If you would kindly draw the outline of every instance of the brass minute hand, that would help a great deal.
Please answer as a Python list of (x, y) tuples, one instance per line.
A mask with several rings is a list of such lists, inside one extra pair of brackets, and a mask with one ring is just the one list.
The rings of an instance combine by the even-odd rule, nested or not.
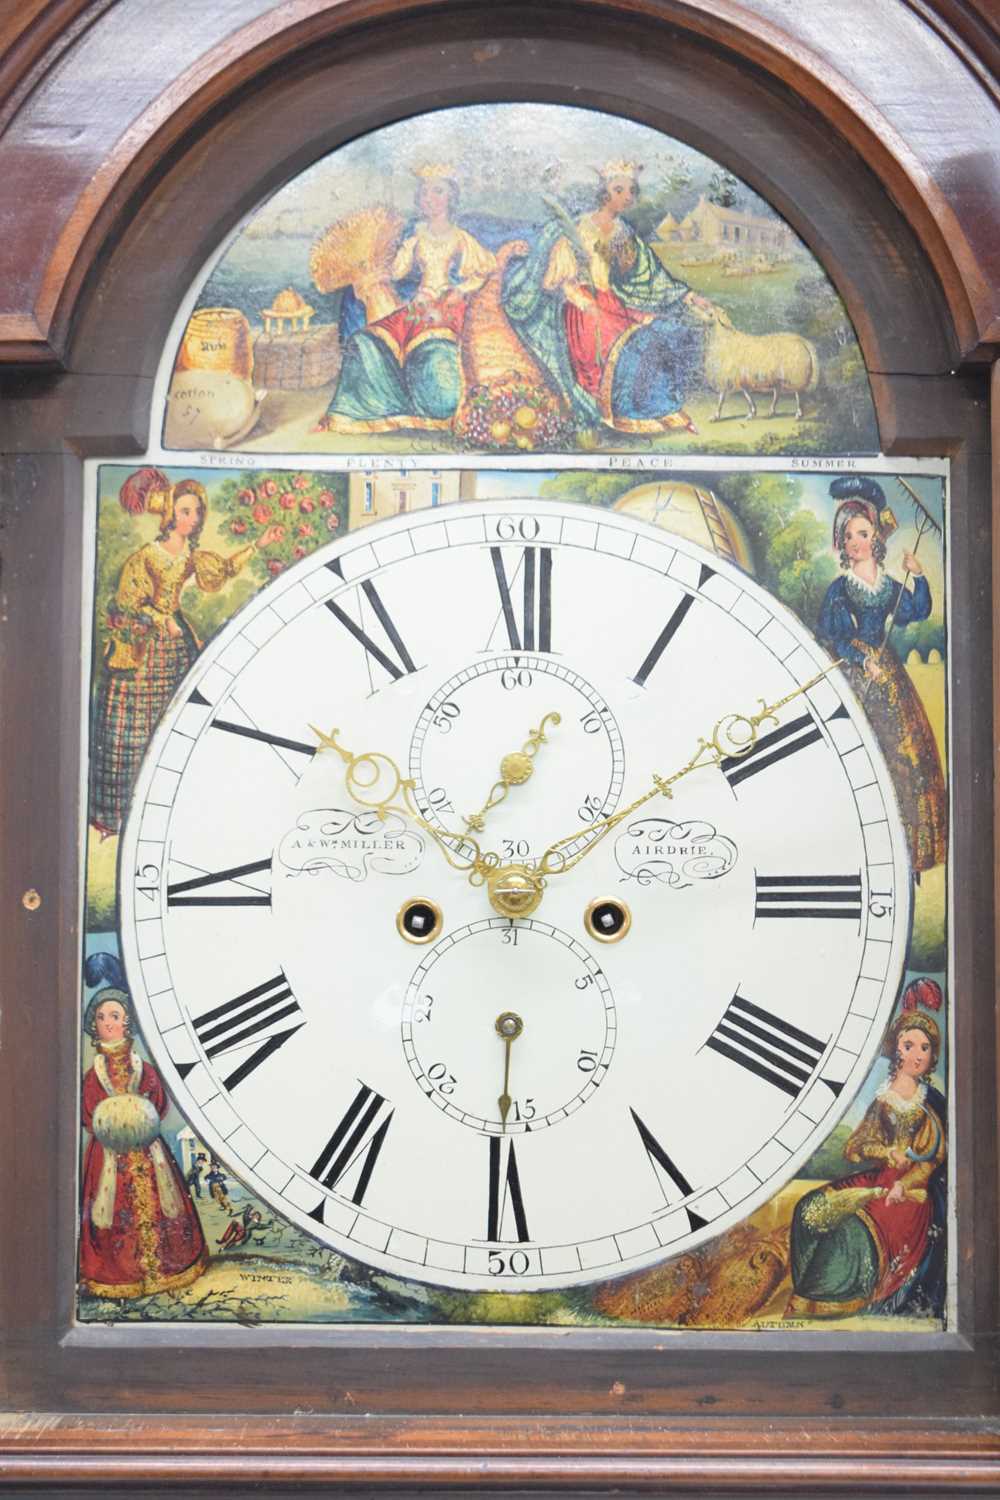
[(653, 785), (624, 808), (591, 825), (592, 837), (573, 854), (567, 857), (562, 852), (566, 845), (580, 841), (579, 829), (552, 844), (545, 850), (534, 869), (542, 881), (572, 868), (616, 827), (647, 802), (660, 794), (671, 799), (673, 785), (703, 765), (718, 765), (722, 760), (746, 755), (757, 742), (761, 726), (768, 722), (778, 723), (777, 711), (812, 688), (830, 672), (844, 664), (839, 660), (772, 704), (760, 699), (760, 711), (750, 715), (735, 712), (723, 715), (716, 723), (710, 736), (699, 739), (697, 748), (689, 760), (669, 776), (652, 775)]

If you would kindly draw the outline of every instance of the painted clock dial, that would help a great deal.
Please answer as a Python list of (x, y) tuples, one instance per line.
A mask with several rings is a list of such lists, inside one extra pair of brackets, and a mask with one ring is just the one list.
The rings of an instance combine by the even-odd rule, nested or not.
[[(866, 1076), (897, 993), (910, 917), (906, 847), (888, 774), (861, 711), (837, 670), (779, 708), (748, 754), (702, 766), (595, 840), (600, 821), (685, 764), (723, 716), (777, 703), (831, 665), (829, 657), (792, 615), (740, 570), (642, 522), (566, 503), (472, 503), (415, 513), (373, 526), (303, 560), (245, 606), (206, 648), (159, 726), (137, 786), (121, 850), (122, 949), (144, 1036), (180, 1107), (209, 1148), (278, 1210), (337, 1250), (395, 1273), (453, 1287), (519, 1290), (582, 1284), (646, 1266), (718, 1234), (767, 1200), (829, 1132)], [(484, 804), (502, 760), (553, 714), (526, 779), (486, 814), (481, 847), (529, 865), (557, 838), (581, 858), (548, 879), (539, 907), (524, 919), (506, 920), (419, 824), (392, 813), (384, 821), (349, 796), (341, 756), (317, 749), (316, 725), (354, 752), (381, 750), (405, 769), (427, 822), (451, 830)], [(623, 902), (632, 920), (617, 942), (600, 941), (584, 919), (593, 902)], [(430, 942), (410, 942), (396, 919), (409, 901), (441, 914)], [(497, 1019), (510, 1012), (521, 1028), (505, 1041)]]

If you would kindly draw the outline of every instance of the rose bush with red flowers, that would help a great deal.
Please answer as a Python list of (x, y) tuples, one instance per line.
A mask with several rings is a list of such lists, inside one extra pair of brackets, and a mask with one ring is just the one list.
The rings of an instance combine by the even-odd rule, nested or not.
[[(276, 515), (284, 517), (277, 538), (255, 552), (244, 573), (261, 584), (333, 539), (333, 534), (348, 523), (348, 476), (302, 472), (242, 470), (221, 481), (212, 498), (212, 512), (236, 542), (258, 541), (268, 529)], [(318, 510), (327, 524), (321, 528), (305, 518)]]

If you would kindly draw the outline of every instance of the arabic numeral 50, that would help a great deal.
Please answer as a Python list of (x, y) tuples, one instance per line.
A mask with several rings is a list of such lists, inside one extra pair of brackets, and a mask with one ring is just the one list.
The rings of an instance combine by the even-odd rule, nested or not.
[(874, 891), (870, 892), (868, 908), (870, 914), (877, 919), (892, 915), (893, 909), (893, 893), (889, 891)]
[(447, 700), (440, 705), (432, 720), (434, 726), (443, 732), (449, 733), (453, 726), (453, 721), (461, 715), (461, 707), (452, 700)]
[(493, 1276), (500, 1276), (506, 1274), (523, 1275), (528, 1272), (530, 1265), (530, 1258), (526, 1251), (520, 1250), (514, 1250), (504, 1254), (494, 1251), (489, 1251), (489, 1274)]

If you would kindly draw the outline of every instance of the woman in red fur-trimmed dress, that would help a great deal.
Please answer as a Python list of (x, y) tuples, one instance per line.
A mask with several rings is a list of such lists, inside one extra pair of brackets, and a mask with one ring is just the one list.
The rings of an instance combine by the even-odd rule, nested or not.
[(96, 1056), (82, 1083), (82, 1124), (90, 1134), (83, 1165), (80, 1243), (80, 1273), (82, 1289), (101, 1298), (131, 1298), (183, 1288), (198, 1278), (207, 1266), (207, 1255), (202, 1228), (176, 1162), (159, 1129), (169, 1104), (157, 1070), (140, 1058), (132, 1043), (130, 1000), (120, 988), (104, 988), (90, 1001), (85, 1026), (95, 1045)]

